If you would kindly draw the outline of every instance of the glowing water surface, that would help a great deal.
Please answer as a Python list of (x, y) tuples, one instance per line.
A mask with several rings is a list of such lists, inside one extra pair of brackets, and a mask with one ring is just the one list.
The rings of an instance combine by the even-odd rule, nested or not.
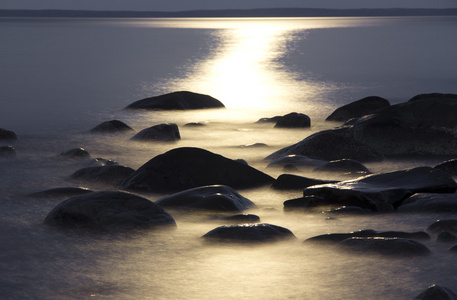
[[(264, 246), (212, 246), (202, 243), (200, 236), (221, 224), (210, 220), (210, 215), (172, 213), (179, 229), (169, 232), (139, 232), (128, 235), (76, 234), (49, 229), (42, 222), (48, 212), (64, 199), (32, 199), (23, 196), (28, 193), (51, 188), (77, 184), (66, 180), (71, 173), (85, 166), (85, 162), (63, 160), (57, 155), (68, 148), (84, 147), (95, 157), (114, 159), (123, 165), (137, 168), (153, 157), (175, 147), (191, 146), (204, 148), (233, 159), (243, 158), (251, 165), (275, 177), (284, 171), (268, 168), (263, 158), (274, 151), (303, 139), (311, 133), (338, 125), (324, 122), (324, 118), (339, 105), (374, 94), (387, 97), (394, 102), (404, 101), (420, 92), (455, 92), (455, 68), (443, 68), (439, 76), (435, 69), (455, 60), (455, 36), (439, 37), (455, 28), (456, 18), (305, 18), (301, 19), (209, 19), (105, 20), (0, 20), (0, 30), (11, 42), (0, 46), (1, 80), (0, 126), (17, 132), (21, 138), (14, 145), (18, 153), (17, 159), (1, 161), (0, 188), (0, 269), (3, 275), (0, 281), (0, 294), (4, 298), (71, 299), (411, 299), (434, 282), (457, 291), (456, 257), (445, 252), (451, 245), (435, 243), (435, 237), (425, 244), (433, 251), (430, 257), (396, 259), (345, 255), (328, 248), (301, 244), (304, 239), (329, 232), (348, 232), (363, 229), (421, 231), (438, 218), (455, 218), (451, 215), (414, 215), (334, 216), (318, 213), (284, 213), (282, 207), (284, 201), (301, 195), (300, 191), (279, 192), (266, 188), (239, 191), (259, 207), (249, 213), (258, 214), (262, 221), (289, 228), (296, 236), (296, 241)], [(322, 63), (329, 59), (327, 45), (334, 45), (336, 35), (361, 42), (368, 33), (378, 38), (379, 44), (392, 45), (398, 42), (395, 29), (409, 35), (409, 41), (397, 49), (398, 57), (403, 57), (423, 41), (426, 49), (419, 51), (422, 58), (435, 58), (428, 63), (420, 60), (424, 73), (410, 74), (395, 64), (384, 66), (380, 74), (367, 74), (366, 66), (353, 65), (345, 72)], [(134, 112), (120, 110), (134, 100), (177, 90), (188, 90), (212, 95), (226, 104), (227, 109), (178, 112)], [(130, 135), (112, 136), (95, 136), (88, 133), (89, 128), (109, 119), (122, 119), (137, 131), (150, 126), (170, 121), (178, 124), (183, 139), (174, 143), (140, 143), (129, 141)], [(275, 129), (272, 124), (254, 124), (258, 119), (288, 113), (293, 111), (308, 113), (312, 118), (312, 128), (302, 130)], [(444, 158), (423, 159), (407, 158), (367, 164), (372, 171), (387, 171), (441, 162)], [(334, 57), (356, 61), (358, 57), (371, 58), (373, 48), (368, 49), (346, 44), (342, 38), (341, 47), (333, 50)], [(325, 175), (306, 170), (301, 175), (325, 179), (346, 179), (345, 175)], [(384, 76), (389, 69), (397, 84), (385, 85)], [(265, 142), (266, 148), (243, 148), (238, 146)], [(98, 191), (113, 188), (88, 183), (83, 185)], [(436, 58), (433, 50), (437, 38), (440, 42), (441, 56)], [(205, 122), (206, 126), (197, 128), (182, 126), (190, 122)], [(414, 77), (415, 84), (401, 87), (402, 82), (410, 82), (406, 75)], [(164, 195), (143, 195), (154, 201)], [(406, 61), (406, 68), (416, 66), (413, 61)], [(448, 81), (429, 79), (447, 77)]]

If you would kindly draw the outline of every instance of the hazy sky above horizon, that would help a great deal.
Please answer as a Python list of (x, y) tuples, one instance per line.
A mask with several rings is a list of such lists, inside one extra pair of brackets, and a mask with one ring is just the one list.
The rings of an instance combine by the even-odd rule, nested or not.
[(307, 8), (335, 8), (339, 9), (350, 8), (444, 8), (457, 7), (457, 0), (451, 0), (239, 0), (140, 0), (64, 0), (2, 0), (0, 3), (0, 9), (72, 9), (95, 10), (116, 10), (157, 11), (173, 11), (207, 9), (239, 9), (262, 8), (296, 7)]

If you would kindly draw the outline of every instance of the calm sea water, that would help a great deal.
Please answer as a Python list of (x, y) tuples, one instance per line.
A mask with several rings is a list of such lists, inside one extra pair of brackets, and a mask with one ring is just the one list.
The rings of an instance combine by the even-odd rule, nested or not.
[[(266, 222), (289, 228), (298, 238), (297, 242), (263, 247), (209, 247), (201, 243), (200, 236), (219, 225), (205, 220), (205, 216), (175, 216), (179, 230), (121, 236), (76, 235), (51, 230), (43, 225), (43, 219), (52, 208), (64, 199), (41, 200), (24, 197), (27, 193), (62, 186), (78, 185), (66, 179), (75, 171), (85, 166), (83, 162), (61, 160), (58, 153), (74, 147), (84, 147), (95, 157), (113, 159), (124, 165), (137, 168), (154, 156), (176, 147), (187, 146), (201, 147), (231, 158), (243, 158), (251, 165), (276, 177), (281, 171), (267, 169), (263, 158), (278, 149), (296, 142), (317, 131), (335, 126), (323, 121), (336, 107), (374, 94), (397, 104), (421, 93), (457, 93), (457, 17), (411, 17), (404, 18), (210, 19), (0, 19), (0, 127), (15, 131), (21, 140), (13, 144), (19, 154), (16, 159), (0, 161), (0, 271), (0, 296), (5, 299), (278, 299), (411, 299), (432, 283), (437, 283), (457, 291), (456, 258), (446, 254), (447, 245), (427, 243), (434, 253), (429, 258), (395, 260), (380, 258), (346, 256), (301, 244), (305, 238), (329, 232), (348, 232), (362, 229), (422, 231), (436, 219), (450, 216), (428, 215), (393, 215), (362, 217), (340, 217), (330, 220), (323, 214), (283, 214), (282, 201), (300, 196), (300, 192), (276, 192), (266, 188), (240, 192), (259, 206), (255, 212)], [(228, 109), (184, 112), (126, 112), (121, 109), (135, 100), (178, 90), (188, 90), (212, 95), (224, 103)], [(165, 122), (176, 122), (180, 128), (182, 138), (179, 142), (146, 144), (131, 142), (128, 136), (104, 137), (90, 135), (88, 131), (100, 122), (119, 118), (137, 130)], [(253, 123), (258, 119), (293, 112), (307, 113), (312, 119), (312, 128), (305, 130), (283, 130)], [(385, 171), (440, 162), (408, 159), (367, 165), (374, 171)], [(270, 148), (252, 149), (236, 147), (257, 142), (269, 144)], [(186, 122), (208, 122), (204, 129), (182, 127)], [(111, 187), (87, 185), (91, 189), (102, 190)], [(146, 195), (155, 201), (163, 195)], [(322, 177), (311, 172), (304, 176)]]

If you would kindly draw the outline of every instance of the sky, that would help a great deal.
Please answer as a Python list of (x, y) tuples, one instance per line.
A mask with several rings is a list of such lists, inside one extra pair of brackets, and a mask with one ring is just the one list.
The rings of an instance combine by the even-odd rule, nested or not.
[(239, 9), (262, 8), (296, 7), (303, 8), (401, 8), (453, 8), (457, 7), (457, 0), (38, 0), (0, 0), (0, 9), (71, 9), (94, 10), (120, 10), (143, 11), (174, 11), (208, 9)]

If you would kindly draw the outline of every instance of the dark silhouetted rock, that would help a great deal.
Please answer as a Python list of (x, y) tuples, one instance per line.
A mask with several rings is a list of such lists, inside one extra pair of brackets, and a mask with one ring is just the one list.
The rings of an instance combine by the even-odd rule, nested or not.
[(321, 235), (309, 238), (304, 242), (325, 243), (338, 243), (344, 240), (349, 238), (362, 237), (366, 238), (370, 237), (397, 238), (416, 239), (421, 240), (429, 240), (430, 236), (425, 232), (422, 231), (418, 232), (413, 232), (391, 231), (383, 231), (379, 232), (371, 229), (363, 230), (348, 233), (333, 233)]
[(326, 118), (326, 121), (336, 121), (345, 122), (353, 118), (359, 118), (365, 115), (371, 114), (377, 111), (385, 108), (390, 106), (389, 101), (383, 98), (375, 96), (370, 96), (343, 106), (335, 110), (331, 115)]
[(303, 140), (293, 145), (286, 147), (275, 152), (268, 156), (266, 159), (272, 160), (289, 155), (300, 155), (313, 157), (329, 161), (343, 159), (354, 159), (362, 162), (369, 161), (378, 161), (383, 159), (383, 155), (373, 147), (367, 146), (354, 140), (351, 133), (350, 128), (338, 128), (340, 129), (327, 130), (315, 133), (309, 136)]
[(0, 141), (14, 141), (18, 140), (18, 138), (16, 134), (12, 131), (1, 128), (0, 129)]
[(447, 194), (425, 193), (417, 193), (406, 199), (403, 202), (397, 209), (400, 212), (410, 212), (433, 213), (457, 213), (457, 193)]
[(414, 100), (391, 106), (372, 115), (362, 117), (352, 126), (353, 137), (356, 141), (365, 145), (376, 149), (386, 156), (401, 155), (453, 155), (457, 153), (457, 140), (455, 137), (455, 129), (457, 126), (457, 118), (454, 117), (457, 113), (457, 95), (433, 94), (415, 96)]
[(169, 124), (161, 124), (150, 127), (142, 130), (133, 136), (130, 140), (141, 141), (175, 141), (181, 139), (179, 130), (177, 125), (173, 123)]
[(427, 231), (433, 232), (435, 233), (446, 232), (457, 233), (457, 220), (449, 219), (447, 220), (439, 220), (428, 226)]
[(430, 251), (424, 244), (410, 239), (402, 238), (366, 237), (355, 237), (343, 240), (336, 245), (336, 249), (343, 250), (356, 254), (377, 254), (391, 256), (400, 256), (405, 257), (429, 255)]
[(307, 128), (311, 126), (311, 121), (310, 117), (304, 114), (300, 113), (292, 112), (294, 113), (287, 114), (279, 118), (276, 123), (275, 128)]
[(272, 177), (253, 168), (245, 164), (237, 162), (206, 150), (198, 148), (185, 147), (183, 148), (177, 148), (155, 157), (142, 166), (123, 182), (123, 188), (126, 189), (156, 192), (182, 191), (191, 188), (210, 185), (226, 185), (236, 189), (243, 188), (251, 188), (271, 184), (274, 180)]
[(110, 159), (98, 158), (94, 158), (89, 160), (85, 163), (85, 165), (90, 166), (104, 166), (119, 165), (118, 162), (115, 161)]
[(440, 232), (437, 237), (437, 241), (439, 242), (446, 243), (453, 243), (457, 241), (457, 236), (449, 232)]
[(333, 214), (338, 214), (357, 215), (362, 215), (370, 213), (372, 213), (372, 211), (370, 210), (364, 209), (360, 207), (354, 206), (343, 206), (341, 207), (340, 207), (328, 210), (329, 211), (324, 211), (324, 213)]
[(195, 109), (218, 108), (224, 108), (225, 106), (218, 100), (210, 96), (186, 91), (178, 91), (180, 92), (175, 92), (158, 96), (146, 98), (135, 102), (127, 106), (126, 109), (135, 109), (158, 110), (190, 110)]
[(287, 165), (288, 166), (303, 167), (310, 167), (314, 168), (322, 165), (327, 163), (328, 161), (320, 159), (308, 157), (308, 156), (299, 155), (291, 154), (293, 155), (288, 155), (277, 158), (270, 162), (267, 167), (283, 167)]
[(235, 214), (237, 215), (222, 216), (215, 219), (216, 221), (220, 221), (230, 223), (234, 223), (238, 224), (245, 223), (255, 223), (260, 222), (260, 217), (256, 215), (252, 214)]
[(15, 148), (11, 146), (1, 146), (0, 149), (0, 158), (15, 157), (17, 154)]
[(325, 180), (315, 179), (305, 177), (289, 174), (281, 174), (273, 183), (271, 187), (278, 190), (299, 189), (303, 189), (310, 186), (331, 183), (336, 183), (336, 181)]
[(391, 211), (394, 207), (398, 207), (407, 197), (419, 192), (442, 193), (453, 193), (457, 190), (457, 185), (450, 175), (442, 171), (427, 167), (419, 167), (415, 168), (387, 173), (372, 174), (355, 179), (336, 183), (312, 186), (304, 189), (304, 196), (313, 196), (321, 200), (323, 205), (354, 206), (358, 206), (365, 209), (371, 209), (377, 211)]
[(61, 156), (68, 158), (75, 159), (85, 159), (90, 158), (90, 155), (88, 151), (83, 148), (74, 148), (65, 151), (61, 153)]
[(447, 161), (446, 161), (439, 164), (434, 167), (434, 168), (439, 169), (443, 171), (448, 173), (453, 176), (457, 176), (457, 159), (452, 159)]
[(263, 143), (252, 143), (254, 144), (249, 144), (238, 146), (240, 148), (265, 148), (270, 147), (267, 144)]
[(357, 161), (352, 159), (343, 159), (339, 160), (331, 161), (325, 164), (314, 169), (315, 171), (330, 172), (337, 172), (352, 173), (369, 174), (371, 173), (364, 165)]
[(112, 134), (133, 131), (133, 129), (125, 123), (121, 121), (117, 120), (110, 120), (112, 121), (107, 121), (100, 124), (89, 131), (92, 133), (108, 133)]
[(174, 219), (162, 208), (147, 199), (128, 193), (112, 191), (104, 191), (102, 192), (95, 192), (84, 195), (76, 196), (64, 201), (55, 207), (47, 216), (44, 222), (48, 225), (65, 228), (85, 229), (104, 230), (111, 231), (119, 229), (135, 229), (152, 228), (166, 226), (176, 226)]
[(215, 242), (242, 243), (256, 243), (275, 242), (283, 240), (295, 239), (295, 237), (291, 231), (285, 228), (270, 224), (261, 223), (259, 224), (252, 224), (236, 225), (222, 226), (214, 229), (202, 236), (205, 240)]
[(182, 209), (191, 210), (211, 210), (224, 212), (229, 211), (236, 211), (240, 212), (255, 207), (254, 203), (237, 192), (230, 187), (221, 185), (214, 185), (212, 186), (206, 186), (189, 189), (160, 199), (155, 202), (158, 205), (164, 208)]
[(184, 124), (184, 126), (189, 127), (202, 127), (207, 126), (207, 124), (200, 122), (190, 122), (192, 123), (188, 123)]
[(260, 119), (256, 122), (254, 123), (261, 123), (259, 124), (266, 123), (276, 123), (279, 119), (283, 117), (284, 116), (276, 116), (274, 117), (266, 118), (262, 118)]
[(92, 191), (88, 189), (84, 188), (76, 187), (61, 187), (59, 188), (55, 188), (47, 190), (37, 192), (29, 194), (28, 196), (30, 197), (39, 198), (48, 198), (67, 197), (71, 197), (84, 194), (91, 193)]
[(445, 287), (442, 287), (438, 285), (435, 284), (431, 286), (414, 298), (414, 300), (457, 300), (457, 295), (451, 290)]
[(115, 186), (119, 186), (127, 177), (134, 173), (134, 169), (128, 167), (117, 165), (109, 165), (107, 166), (101, 166), (89, 167), (83, 168), (77, 171), (70, 176), (71, 179), (87, 181), (89, 182), (107, 184)]

